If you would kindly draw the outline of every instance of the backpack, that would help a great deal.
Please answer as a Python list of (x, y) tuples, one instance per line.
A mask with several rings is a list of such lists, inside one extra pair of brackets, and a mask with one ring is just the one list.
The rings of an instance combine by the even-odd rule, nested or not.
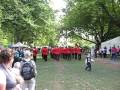
[(32, 60), (28, 61), (23, 60), (23, 62), (20, 73), (24, 80), (29, 80), (33, 78), (34, 76), (35, 78), (35, 70), (33, 65), (31, 61)]

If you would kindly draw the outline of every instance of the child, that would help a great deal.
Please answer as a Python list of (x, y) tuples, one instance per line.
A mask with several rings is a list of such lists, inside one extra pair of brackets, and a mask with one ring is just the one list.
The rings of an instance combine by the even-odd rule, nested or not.
[(85, 70), (90, 71), (91, 71), (91, 56), (89, 52), (85, 60), (86, 67), (85, 68)]

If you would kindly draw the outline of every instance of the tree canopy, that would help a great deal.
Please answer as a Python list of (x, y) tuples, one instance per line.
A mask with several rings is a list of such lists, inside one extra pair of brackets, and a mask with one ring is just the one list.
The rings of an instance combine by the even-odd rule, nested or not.
[(69, 35), (71, 36), (72, 35), (78, 36), (83, 39), (91, 42), (96, 44), (97, 48), (99, 48), (100, 44), (105, 41), (115, 37), (120, 36), (120, 1), (118, 0), (66, 0), (68, 4), (67, 7), (66, 11), (66, 15), (63, 20), (64, 25), (62, 26), (66, 29), (70, 31)]
[(49, 43), (54, 41), (56, 36), (55, 26), (54, 21), (54, 13), (50, 6), (49, 5), (49, 1), (47, 0), (1, 0), (0, 3), (0, 23), (1, 29), (0, 27), (1, 32), (5, 34), (9, 42), (19, 42), (17, 41), (24, 42), (39, 44), (49, 44)]
[[(61, 10), (65, 12), (65, 15), (63, 19), (62, 19), (60, 23), (60, 27), (59, 24), (55, 22), (55, 13), (52, 9), (49, 4), (50, 0), (1, 0), (0, 3), (0, 37), (1, 41), (7, 40), (9, 44), (10, 43), (21, 42), (26, 42), (29, 44), (33, 43), (36, 45), (52, 45), (56, 43), (58, 41), (61, 34), (59, 35), (58, 31), (60, 30), (60, 33), (63, 33), (63, 31), (67, 31), (67, 37), (74, 38), (73, 41), (79, 38), (96, 44), (97, 48), (99, 48), (101, 43), (105, 41), (115, 37), (120, 36), (120, 0), (65, 0), (67, 4), (67, 8)], [(59, 25), (60, 29), (58, 29)]]

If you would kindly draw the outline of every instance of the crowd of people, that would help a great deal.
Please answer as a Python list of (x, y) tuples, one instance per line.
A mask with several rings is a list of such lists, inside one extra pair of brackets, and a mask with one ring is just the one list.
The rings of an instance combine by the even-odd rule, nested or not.
[(47, 56), (50, 55), (52, 59), (56, 60), (57, 61), (61, 60), (59, 59), (71, 60), (72, 59), (81, 60), (81, 54), (83, 50), (81, 49), (83, 48), (77, 47), (54, 47), (50, 48), (44, 47), (41, 49), (42, 56), (45, 61), (47, 61)]
[(101, 48), (99, 50), (99, 54), (101, 58), (106, 58), (108, 54), (110, 55), (111, 59), (111, 60), (116, 61), (118, 56), (120, 56), (120, 47), (118, 46), (119, 47), (112, 46), (114, 47), (110, 47), (109, 50), (107, 47)]
[[(42, 58), (45, 60), (43, 61), (47, 61), (48, 54), (49, 55), (50, 55), (52, 59), (57, 60), (55, 61), (65, 60), (69, 61), (73, 59), (76, 60), (81, 60), (81, 56), (84, 51), (83, 49), (78, 46), (74, 47), (54, 47), (50, 48), (46, 47), (41, 48)], [(93, 61), (92, 56), (90, 52), (89, 51), (85, 60), (85, 70), (87, 71), (91, 71), (91, 62)]]
[[(35, 90), (35, 84), (36, 82), (35, 77), (37, 73), (36, 66), (36, 64), (35, 64), (38, 52), (41, 52), (41, 55), (44, 61), (48, 61), (47, 60), (48, 55), (50, 55), (52, 59), (57, 60), (55, 61), (60, 61), (61, 59), (68, 60), (68, 61), (73, 59), (77, 60), (81, 60), (81, 55), (83, 51), (83, 49), (77, 46), (75, 47), (54, 47), (50, 48), (46, 47), (42, 47), (41, 49), (37, 49), (35, 46), (33, 49), (23, 48), (17, 48), (9, 49), (11, 48), (4, 49), (0, 49), (0, 74), (1, 72), (0, 79), (0, 90), (25, 90), (27, 88), (29, 90)], [(85, 70), (90, 71), (91, 71), (91, 61), (94, 56), (95, 58), (95, 55), (91, 53), (88, 53), (87, 58), (86, 56), (85, 63), (86, 65)], [(112, 57), (111, 59), (115, 61), (117, 56), (118, 55), (120, 54), (120, 50), (119, 46), (117, 49), (115, 46), (111, 48), (110, 47), (109, 52)], [(107, 47), (102, 48), (104, 49), (100, 48), (99, 50), (99, 54), (101, 58), (106, 58), (108, 52)], [(27, 65), (27, 63), (30, 63), (30, 65)], [(29, 69), (27, 72), (26, 68)], [(32, 72), (33, 74), (29, 73)], [(92, 52), (95, 50), (91, 51)], [(25, 66), (25, 70), (24, 68)], [(30, 68), (31, 67), (33, 68)], [(32, 71), (29, 71), (30, 70)]]
[(54, 47), (50, 48), (44, 47), (40, 49), (39, 49), (35, 47), (33, 49), (27, 48), (1, 48), (0, 51), (0, 74), (1, 72), (0, 79), (0, 90), (31, 90), (35, 90), (35, 85), (36, 81), (35, 78), (37, 73), (36, 66), (36, 59), (39, 51), (41, 54), (44, 60), (47, 61), (47, 58), (49, 54), (53, 60), (54, 58), (57, 62), (58, 61), (61, 59), (71, 60), (72, 59), (80, 60), (81, 58), (82, 49), (79, 47)]
[(25, 89), (30, 90), (35, 90), (35, 80), (36, 82), (35, 78), (37, 73), (35, 61), (36, 61), (36, 57), (35, 57), (37, 54), (37, 49), (35, 48), (31, 50), (32, 49), (18, 49), (20, 48), (15, 49), (5, 48), (3, 49), (4, 48), (0, 49), (0, 75), (1, 73), (0, 78), (0, 90), (27, 90)]
[[(35, 78), (37, 74), (36, 65), (37, 56), (40, 51), (43, 59), (45, 62), (48, 61), (48, 55), (50, 55), (52, 59), (57, 60), (55, 61), (65, 60), (69, 61), (73, 59), (76, 60), (81, 60), (81, 55), (84, 51), (83, 49), (78, 46), (74, 46), (76, 47), (53, 47), (49, 48), (47, 47), (43, 47), (39, 49), (35, 47), (33, 49), (27, 48), (8, 48), (0, 49), (0, 74), (1, 72), (0, 79), (0, 90), (26, 90), (26, 88), (29, 90), (35, 90), (35, 86), (36, 82)], [(95, 58), (95, 54), (93, 54), (95, 50), (91, 51), (92, 52), (89, 52), (85, 60), (86, 65), (85, 70), (90, 71), (91, 71), (91, 60), (93, 59), (93, 55), (94, 55)], [(109, 52), (111, 56), (111, 59), (115, 61), (117, 57), (117, 55), (120, 55), (120, 50), (119, 46), (117, 49), (115, 46), (111, 48), (110, 47)], [(108, 51), (107, 47), (104, 47), (99, 49), (99, 55), (102, 59), (102, 57), (106, 58), (107, 57), (107, 53)]]

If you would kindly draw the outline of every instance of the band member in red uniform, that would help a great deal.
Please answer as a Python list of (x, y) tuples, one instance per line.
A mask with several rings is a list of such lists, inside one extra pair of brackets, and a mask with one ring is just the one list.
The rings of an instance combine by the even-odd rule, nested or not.
[(60, 57), (60, 49), (61, 48), (57, 47), (55, 49), (55, 60), (59, 61)]
[(53, 55), (53, 46), (50, 50), (50, 55), (52, 59), (54, 58)]
[(52, 54), (52, 58), (55, 59), (55, 47), (53, 47), (51, 51)]
[(75, 51), (73, 46), (71, 49), (72, 59), (76, 58), (75, 57)]
[(43, 47), (41, 51), (42, 53), (42, 58), (46, 61), (47, 61), (47, 57), (49, 52), (47, 47)]
[(76, 61), (78, 57), (77, 54), (77, 47), (75, 47), (74, 50), (75, 55), (75, 59)]
[(33, 49), (33, 58), (35, 62), (36, 62), (38, 51), (38, 50), (35, 46)]
[(70, 47), (66, 47), (66, 59), (69, 60), (70, 60)]
[(69, 47), (69, 60), (71, 60), (72, 56), (72, 47)]
[(77, 50), (78, 60), (81, 60), (81, 55), (82, 49), (79, 47), (77, 47)]
[(62, 50), (63, 58), (64, 60), (65, 58), (65, 46)]

